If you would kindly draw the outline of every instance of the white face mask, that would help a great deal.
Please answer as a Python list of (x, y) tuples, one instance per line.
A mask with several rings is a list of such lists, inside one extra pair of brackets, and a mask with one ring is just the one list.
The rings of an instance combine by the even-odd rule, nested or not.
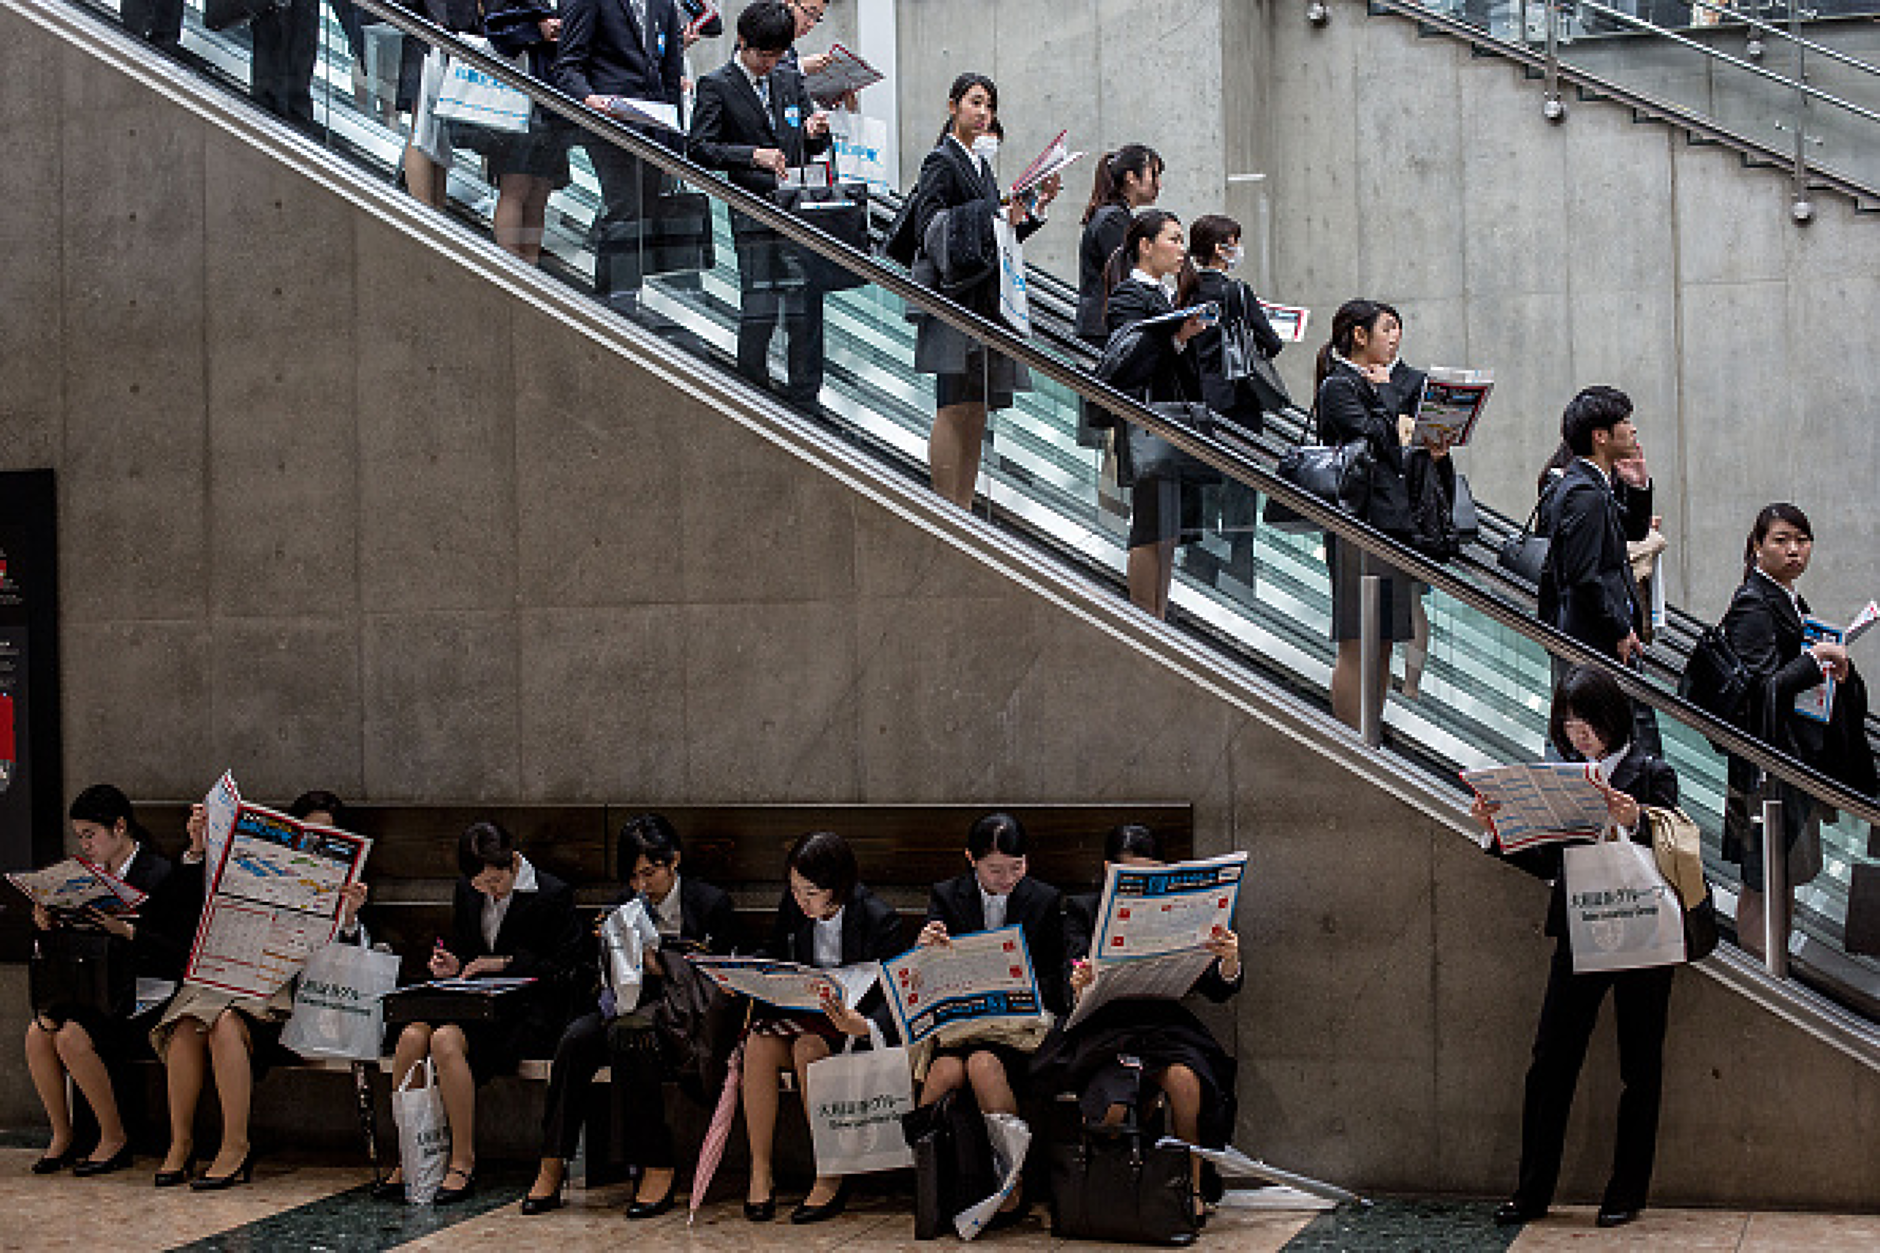
[(973, 153), (989, 162), (995, 159), (999, 150), (1000, 142), (998, 138), (990, 134), (981, 134), (974, 139), (972, 146)]
[(1245, 259), (1245, 252), (1243, 247), (1237, 245), (1231, 247), (1220, 249), (1220, 255), (1226, 268), (1231, 269), (1239, 265)]

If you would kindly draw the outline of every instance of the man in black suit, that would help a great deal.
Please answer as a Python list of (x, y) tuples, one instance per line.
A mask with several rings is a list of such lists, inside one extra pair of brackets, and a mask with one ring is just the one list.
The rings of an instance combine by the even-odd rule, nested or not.
[[(1575, 458), (1551, 490), (1543, 509), (1550, 546), (1539, 585), (1538, 616), (1567, 635), (1629, 667), (1640, 668), (1651, 629), (1628, 556), (1627, 541), (1646, 538), (1652, 519), (1652, 487), (1632, 415), (1632, 403), (1622, 391), (1604, 385), (1582, 389), (1562, 414), (1562, 437)], [(1649, 706), (1639, 705), (1637, 735), (1648, 751), (1661, 752), (1655, 716)]]
[[(684, 49), (683, 26), (674, 0), (563, 0), (560, 41), (552, 71), (554, 85), (598, 111), (608, 112), (611, 96), (680, 106)], [(642, 270), (639, 257), (644, 223), (657, 218), (663, 173), (600, 137), (592, 137), (586, 145), (601, 188), (606, 211), (596, 225), (596, 288), (614, 307), (627, 311), (636, 308)], [(678, 150), (681, 136), (649, 125), (635, 126), (652, 140)]]
[[(813, 107), (800, 73), (779, 63), (795, 36), (797, 24), (786, 7), (774, 0), (756, 0), (738, 17), (738, 50), (730, 62), (700, 79), (690, 134), (693, 156), (701, 165), (725, 171), (731, 182), (766, 198), (779, 188), (786, 171), (829, 149), (828, 117)], [(796, 405), (814, 405), (821, 388), (823, 368), (823, 295), (805, 275), (801, 254), (774, 232), (746, 215), (733, 213), (732, 224), (739, 264), (741, 295), (738, 355), (739, 372), (763, 387), (768, 381), (768, 349), (779, 316), (787, 336), (787, 398)]]

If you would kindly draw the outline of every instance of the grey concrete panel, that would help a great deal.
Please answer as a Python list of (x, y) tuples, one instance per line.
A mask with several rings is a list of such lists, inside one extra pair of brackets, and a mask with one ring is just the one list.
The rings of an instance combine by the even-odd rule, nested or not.
[[(1283, 303), (1308, 305), (1314, 312), (1313, 336), (1324, 335), (1337, 304), (1366, 288), (1369, 279), (1361, 258), (1357, 128), (1348, 103), (1357, 97), (1361, 73), (1352, 42), (1324, 37), (1324, 32), (1297, 21), (1275, 27), (1274, 65), (1286, 67), (1281, 84), (1271, 93), (1270, 126), (1273, 142), (1268, 181), (1274, 198), (1273, 227), (1274, 286), (1268, 296)], [(1310, 394), (1289, 370), (1285, 375), (1297, 394)]]
[(1065, 173), (1063, 190), (1051, 210), (1049, 224), (1025, 242), (1026, 262), (1075, 280), (1083, 208), (1088, 199), (1095, 162), (1102, 153), (1138, 136), (1121, 133), (1147, 115), (1125, 112), (1119, 118), (1112, 107), (1112, 94), (1128, 86), (1106, 69), (1100, 48), (1100, 3), (1074, 0), (1053, 4), (1045, 21), (1036, 7), (1008, 4), (997, 6), (993, 75), (1000, 86), (1000, 115), (1006, 131), (997, 166), (1002, 181), (1007, 184), (1062, 130), (1069, 130), (1068, 144), (1091, 154)]
[(1575, 306), (1588, 294), (1610, 291), (1673, 290), (1676, 281), (1671, 146), (1682, 141), (1663, 128), (1642, 128), (1617, 109), (1578, 109), (1559, 130), (1569, 169), (1564, 214), (1559, 223), (1538, 222), (1537, 229), (1565, 232)]
[[(6, 362), (9, 376), (0, 435), (0, 468), (21, 469), (53, 465), (59, 457), (61, 438), (61, 267), (59, 203), (54, 194), (0, 196), (0, 254), (7, 258), (6, 299), (0, 299), (0, 361)], [(61, 62), (43, 54), (43, 45), (28, 37), (22, 18), (0, 13), (0, 79), (9, 85), (0, 98), (0, 169), (6, 169), (10, 188), (56, 189), (60, 185), (61, 139), (58, 117)]]
[[(1678, 231), (1677, 273), (1687, 289), (1715, 283), (1739, 283), (1780, 280), (1787, 275), (1796, 238), (1787, 221), (1790, 198), (1785, 180), (1766, 172), (1747, 178), (1736, 155), (1718, 148), (1693, 148), (1680, 145), (1673, 149)], [(1694, 310), (1702, 301), (1701, 292), (1686, 293)]]
[[(355, 363), (350, 210), (334, 197), (307, 193), (301, 180), (246, 146), (225, 138), (205, 150), (205, 176), (220, 192), (205, 202), (206, 333), (218, 347), (208, 363), (210, 464), (208, 502), (216, 612), (275, 617), (297, 612), (321, 616), (357, 608), (357, 431), (353, 412)], [(306, 274), (328, 276), (309, 284)]]
[(212, 642), (213, 717), (206, 737), (218, 764), (186, 794), (205, 792), (224, 768), (231, 769), (247, 795), (280, 805), (307, 789), (324, 788), (349, 799), (361, 796), (366, 784), (361, 752), (362, 712), (358, 621), (338, 614), (274, 619), (217, 619)]
[(366, 611), (496, 608), (512, 605), (516, 586), (516, 467), (510, 301), (499, 292), (427, 250), (413, 248), (387, 227), (360, 221), (355, 244), (359, 314), (384, 330), (358, 342), (356, 395), (359, 435), (360, 600)]
[(985, 599), (1001, 596), (1010, 581), (978, 561), (959, 561), (957, 551), (932, 534), (912, 528), (884, 509), (860, 505), (853, 512), (856, 593), (861, 599), (903, 598), (921, 601)]
[(673, 605), (646, 605), (597, 609), (529, 609), (521, 613), (518, 750), (520, 755), (521, 800), (544, 802), (603, 801), (623, 796), (676, 797), (686, 793), (688, 759), (685, 614)]
[(1531, 100), (1525, 108), (1507, 107), (1505, 70), (1499, 74), (1461, 73), (1458, 79), (1460, 108), (1466, 118), (1461, 130), (1466, 146), (1463, 158), (1464, 221), (1469, 243), (1464, 263), (1468, 290), (1474, 295), (1564, 293), (1570, 256), (1564, 231), (1557, 227), (1568, 211), (1566, 150)]
[(592, 344), (564, 335), (545, 317), (519, 309), (515, 323), (517, 547), (518, 582), (523, 603), (543, 606), (626, 605), (677, 598), (683, 574), (685, 477), (678, 450), (702, 426), (718, 425), (702, 406), (679, 397), (632, 366)]
[(678, 446), (675, 469), (683, 486), (679, 523), (690, 557), (684, 564), (683, 592), (689, 603), (822, 601), (852, 597), (854, 584), (853, 495), (829, 478), (803, 473), (800, 466), (784, 458), (755, 456), (759, 439), (733, 423), (707, 421), (701, 412)]
[(1498, 491), (1487, 499), (1510, 501), (1506, 512), (1523, 514), (1532, 503), (1535, 474), (1558, 445), (1560, 414), (1567, 401), (1585, 384), (1615, 380), (1587, 377), (1565, 350), (1572, 342), (1571, 315), (1560, 295), (1505, 291), (1472, 299), (1468, 313), (1470, 364), (1494, 370), (1496, 384), (1482, 432), (1469, 446), (1469, 465), (1489, 474), (1484, 486), (1506, 484), (1507, 496)]
[(202, 130), (183, 123), (179, 111), (69, 48), (55, 58), (61, 67), (61, 215), (64, 454), (61, 465), (62, 605), (66, 612), (96, 618), (200, 611), (204, 602), (207, 549), (199, 502), (203, 483)]
[(851, 606), (828, 603), (722, 604), (686, 605), (684, 612), (688, 777), (682, 800), (731, 802), (849, 800), (860, 798), (854, 614)]
[[(947, 115), (948, 89), (957, 75), (964, 72), (995, 73), (997, 15), (1004, 6), (996, 0), (951, 0), (943, 5), (907, 0), (897, 5), (897, 41), (899, 134), (902, 188), (912, 189), (922, 160), (931, 149)], [(1010, 110), (1002, 94), (1001, 105)]]
[(205, 623), (193, 620), (92, 621), (67, 613), (61, 630), (61, 668), (65, 777), (72, 794), (94, 782), (112, 782), (134, 797), (189, 795), (197, 785), (204, 789), (219, 775), (207, 722), (212, 704), (211, 632)]
[[(1259, 1146), (1258, 1156), (1276, 1165), (1368, 1194), (1425, 1191), (1417, 1182), (1427, 1164), (1437, 1160), (1440, 1135), (1425, 1062), (1338, 1055), (1276, 1058), (1256, 1054), (1241, 1060), (1238, 1144)], [(1242, 1023), (1243, 1052), (1250, 1025)]]
[(360, 628), (363, 723), (360, 739), (367, 795), (378, 801), (494, 801), (521, 795), (517, 731), (520, 719), (518, 622), (514, 613), (481, 611), (372, 614)]

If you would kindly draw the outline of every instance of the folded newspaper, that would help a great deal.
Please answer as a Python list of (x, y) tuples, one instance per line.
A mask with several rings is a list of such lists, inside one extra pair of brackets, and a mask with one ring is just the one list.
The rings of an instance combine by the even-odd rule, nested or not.
[(726, 957), (698, 955), (691, 957), (691, 964), (727, 992), (744, 995), (788, 1011), (820, 1012), (828, 1002), (850, 1006), (857, 1004), (879, 980), (881, 967), (877, 961), (842, 967), (822, 968), (755, 957)]
[(1493, 386), (1491, 371), (1430, 367), (1416, 413), (1412, 442), (1426, 447), (1442, 442), (1454, 448), (1469, 442)]
[(1493, 835), (1504, 852), (1515, 852), (1546, 842), (1596, 839), (1610, 820), (1604, 793), (1596, 786), (1597, 768), (1593, 763), (1541, 762), (1463, 771), (1460, 779), (1479, 795), (1500, 806), (1490, 819)]

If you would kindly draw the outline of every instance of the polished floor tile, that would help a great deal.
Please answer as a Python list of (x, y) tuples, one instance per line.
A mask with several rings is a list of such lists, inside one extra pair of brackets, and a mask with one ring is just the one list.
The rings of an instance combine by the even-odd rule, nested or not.
[(1595, 1227), (1595, 1206), (1556, 1206), (1546, 1219), (1524, 1226), (1510, 1253), (1557, 1253), (1564, 1250), (1612, 1249), (1680, 1253), (1732, 1253), (1740, 1247), (1749, 1216), (1740, 1211), (1647, 1208), (1636, 1221), (1622, 1228), (1603, 1230)]
[(1880, 1248), (1880, 1215), (1844, 1215), (1785, 1213), (1757, 1213), (1750, 1215), (1738, 1253), (1776, 1253), (1789, 1250), (1807, 1250), (1811, 1253), (1872, 1253)]

